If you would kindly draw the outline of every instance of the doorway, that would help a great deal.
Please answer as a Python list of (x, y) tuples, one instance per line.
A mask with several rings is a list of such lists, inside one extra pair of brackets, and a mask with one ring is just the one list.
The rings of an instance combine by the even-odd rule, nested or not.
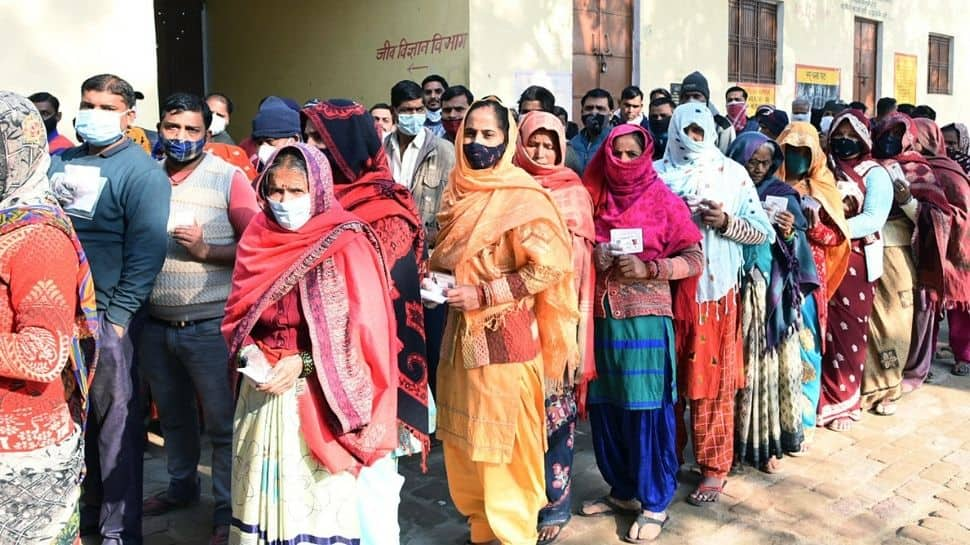
[(158, 94), (160, 102), (174, 92), (186, 92), (202, 95), (206, 92), (205, 85), (203, 16), (203, 0), (154, 0), (158, 86)]
[(853, 100), (863, 102), (868, 108), (873, 113), (876, 100), (878, 47), (878, 22), (864, 19), (855, 18), (854, 74)]
[(634, 0), (574, 0), (573, 35), (573, 95), (571, 119), (576, 120), (581, 116), (580, 100), (587, 91), (598, 87), (608, 91), (618, 100), (620, 92), (632, 83)]

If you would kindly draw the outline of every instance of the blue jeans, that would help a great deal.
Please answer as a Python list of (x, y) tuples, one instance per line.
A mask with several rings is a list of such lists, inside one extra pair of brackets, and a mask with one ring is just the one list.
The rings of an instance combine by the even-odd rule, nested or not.
[(228, 379), (228, 349), (220, 329), (222, 317), (199, 321), (181, 328), (149, 318), (140, 336), (138, 349), (140, 363), (159, 413), (170, 479), (168, 494), (172, 500), (189, 502), (197, 498), (200, 492), (197, 468), (201, 457), (199, 414), (197, 401), (201, 403), (206, 432), (212, 443), (212, 475), (215, 504), (214, 525), (229, 525), (231, 521), (230, 489), (234, 402)]
[(85, 457), (87, 472), (83, 485), (81, 519), (82, 528), (98, 528), (105, 544), (118, 545), (138, 545), (143, 541), (141, 532), (144, 431), (138, 384), (137, 368), (133, 361), (133, 346), (130, 336), (137, 325), (135, 319), (123, 336), (119, 337), (110, 323), (99, 313), (99, 357), (93, 382), (89, 392), (89, 417), (85, 437)]

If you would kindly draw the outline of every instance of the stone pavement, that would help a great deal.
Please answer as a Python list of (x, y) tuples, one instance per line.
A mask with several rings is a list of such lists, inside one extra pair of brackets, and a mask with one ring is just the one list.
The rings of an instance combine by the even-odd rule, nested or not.
[[(773, 476), (751, 469), (732, 477), (720, 502), (707, 507), (692, 507), (683, 501), (700, 477), (686, 470), (681, 477), (681, 486), (670, 510), (671, 520), (657, 544), (664, 545), (856, 545), (970, 545), (970, 379), (950, 376), (948, 360), (934, 366), (935, 381), (902, 399), (896, 416), (884, 417), (868, 414), (847, 434), (819, 429), (809, 456), (783, 460), (784, 472)], [(428, 474), (421, 474), (418, 460), (403, 460), (400, 470), (406, 477), (400, 513), (402, 532), (401, 545), (463, 544), (468, 536), (463, 520), (450, 503), (440, 446), (432, 451)], [(210, 530), (211, 496), (205, 496), (199, 506), (162, 517), (144, 519), (145, 545), (206, 544)], [(632, 519), (576, 517), (562, 533), (561, 545), (619, 544)], [(573, 485), (574, 506), (608, 491), (594, 463), (588, 425), (579, 426)], [(166, 482), (163, 452), (154, 445), (146, 455), (145, 494), (163, 490)], [(204, 489), (209, 490), (207, 452), (203, 457)]]

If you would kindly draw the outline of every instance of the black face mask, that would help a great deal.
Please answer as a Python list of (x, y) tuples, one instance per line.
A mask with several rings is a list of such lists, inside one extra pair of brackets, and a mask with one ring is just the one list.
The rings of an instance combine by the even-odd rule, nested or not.
[(44, 121), (45, 129), (48, 135), (55, 133), (57, 126), (58, 122), (57, 115), (53, 115), (49, 118), (42, 120)]
[(873, 155), (879, 158), (889, 158), (894, 157), (902, 152), (902, 138), (891, 134), (886, 134), (879, 138), (874, 144)]
[(829, 140), (829, 147), (833, 155), (841, 159), (845, 159), (861, 153), (861, 147), (858, 141), (842, 137), (836, 137)]
[(668, 134), (671, 117), (665, 117), (659, 120), (649, 119), (649, 129), (654, 139), (654, 146), (653, 159), (660, 159), (664, 155), (668, 140)]
[(586, 130), (593, 134), (600, 134), (605, 126), (607, 121), (607, 116), (604, 114), (594, 114), (586, 114), (582, 116), (583, 123)]

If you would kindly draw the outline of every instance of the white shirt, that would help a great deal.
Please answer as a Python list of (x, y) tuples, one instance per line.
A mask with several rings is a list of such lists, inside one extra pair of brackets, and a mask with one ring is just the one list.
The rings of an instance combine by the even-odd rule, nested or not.
[(390, 143), (390, 159), (393, 177), (396, 183), (406, 187), (410, 188), (412, 184), (415, 170), (417, 165), (418, 154), (423, 146), (427, 137), (427, 130), (422, 128), (403, 152), (403, 157), (400, 149), (400, 145), (396, 134), (392, 134), (388, 140)]

